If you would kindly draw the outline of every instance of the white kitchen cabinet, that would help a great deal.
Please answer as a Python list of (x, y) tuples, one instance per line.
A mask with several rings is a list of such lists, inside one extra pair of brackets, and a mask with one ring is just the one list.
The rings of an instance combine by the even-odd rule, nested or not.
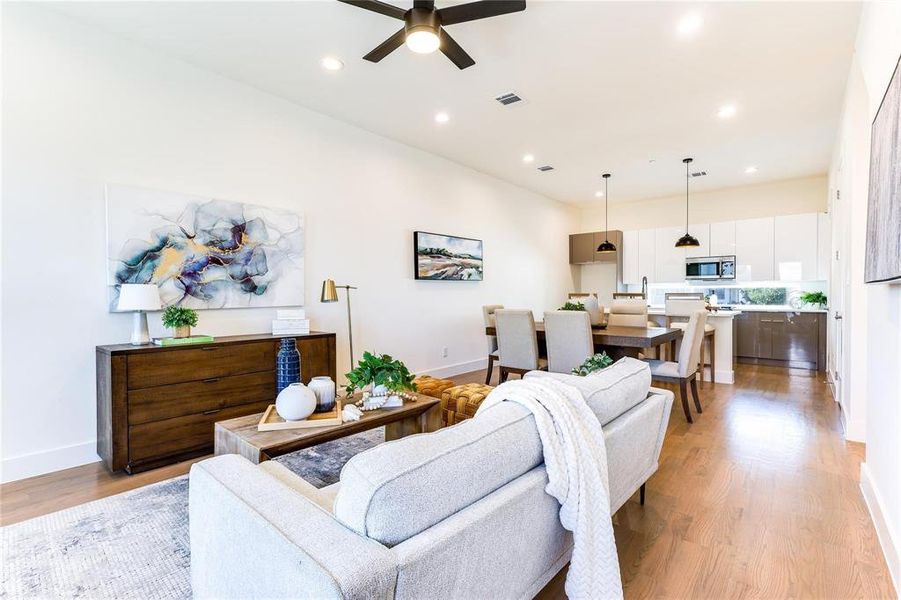
[(818, 221), (816, 213), (805, 213), (801, 214), (775, 216), (774, 221), (774, 261), (775, 279), (781, 281), (805, 281), (817, 279), (817, 247)]
[(691, 247), (683, 249), (683, 266), (681, 280), (685, 280), (684, 273), (684, 258), (705, 257), (711, 256), (710, 249), (710, 224), (690, 224), (687, 231), (698, 240), (701, 246), (696, 247)]
[(655, 260), (656, 249), (655, 240), (656, 238), (654, 229), (646, 229), (638, 231), (638, 270), (639, 284), (642, 277), (647, 277), (648, 283), (653, 283), (657, 281), (655, 269), (656, 258)]
[(817, 272), (816, 279), (825, 281), (830, 278), (832, 250), (831, 247), (831, 221), (829, 213), (817, 213), (818, 230), (817, 237)]
[(710, 223), (710, 256), (725, 256), (736, 255), (736, 246), (735, 231), (736, 225), (735, 221), (725, 221), (727, 222)]
[(661, 283), (685, 282), (685, 250), (675, 247), (675, 243), (685, 232), (684, 227), (668, 227), (655, 229), (655, 282)]
[(770, 217), (760, 218), (735, 221), (735, 233), (736, 277), (737, 281), (770, 281), (775, 279), (774, 270), (774, 218)]
[(623, 269), (622, 280), (624, 284), (634, 284), (636, 285), (641, 283), (641, 276), (639, 266), (639, 232), (636, 230), (623, 232), (622, 243)]

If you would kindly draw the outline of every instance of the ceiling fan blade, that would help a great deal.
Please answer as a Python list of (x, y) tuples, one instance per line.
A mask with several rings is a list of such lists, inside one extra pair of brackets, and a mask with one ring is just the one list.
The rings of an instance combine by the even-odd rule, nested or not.
[(484, 0), (442, 8), (437, 11), (441, 21), (442, 25), (449, 25), (507, 14), (526, 10), (526, 0)]
[(363, 9), (401, 20), (404, 20), (406, 10), (402, 8), (377, 0), (339, 0), (340, 2), (355, 6)]
[(366, 60), (376, 63), (380, 61), (403, 44), (405, 40), (405, 29), (403, 28), (387, 39), (378, 46), (363, 57)]
[(461, 70), (471, 66), (476, 63), (451, 36), (443, 29), (439, 29), (440, 49), (442, 53), (446, 56)]

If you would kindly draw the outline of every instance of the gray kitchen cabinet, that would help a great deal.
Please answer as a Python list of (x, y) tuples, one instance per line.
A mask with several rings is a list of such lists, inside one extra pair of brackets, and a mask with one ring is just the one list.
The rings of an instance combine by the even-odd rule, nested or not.
[(738, 361), (787, 367), (825, 370), (825, 315), (819, 313), (745, 311), (735, 317), (735, 356)]
[(595, 253), (596, 246), (594, 242), (595, 233), (591, 232), (587, 233), (573, 234), (569, 235), (570, 241), (570, 264), (584, 264), (594, 262), (596, 251)]

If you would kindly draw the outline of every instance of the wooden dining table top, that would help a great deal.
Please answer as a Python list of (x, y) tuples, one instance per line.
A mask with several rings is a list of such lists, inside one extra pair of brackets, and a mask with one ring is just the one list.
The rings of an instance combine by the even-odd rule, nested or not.
[[(597, 327), (592, 327), (594, 345), (607, 346), (614, 346), (626, 348), (652, 348), (682, 338), (682, 329), (661, 327), (638, 327), (610, 326), (605, 328)], [(543, 322), (536, 322), (536, 332), (539, 340), (544, 340), (545, 331)], [(486, 335), (496, 335), (496, 328), (489, 325), (486, 329)]]

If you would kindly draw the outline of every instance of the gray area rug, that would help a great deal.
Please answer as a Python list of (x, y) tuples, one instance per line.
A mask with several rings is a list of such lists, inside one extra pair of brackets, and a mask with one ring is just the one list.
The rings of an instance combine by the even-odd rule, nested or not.
[[(2, 563), (2, 598), (175, 599), (190, 598), (190, 555), (188, 531), (188, 476), (183, 476), (2, 528), (0, 559)], [(384, 428), (379, 428), (280, 457), (275, 459), (319, 488), (338, 481), (340, 470), (351, 457), (384, 441)]]

